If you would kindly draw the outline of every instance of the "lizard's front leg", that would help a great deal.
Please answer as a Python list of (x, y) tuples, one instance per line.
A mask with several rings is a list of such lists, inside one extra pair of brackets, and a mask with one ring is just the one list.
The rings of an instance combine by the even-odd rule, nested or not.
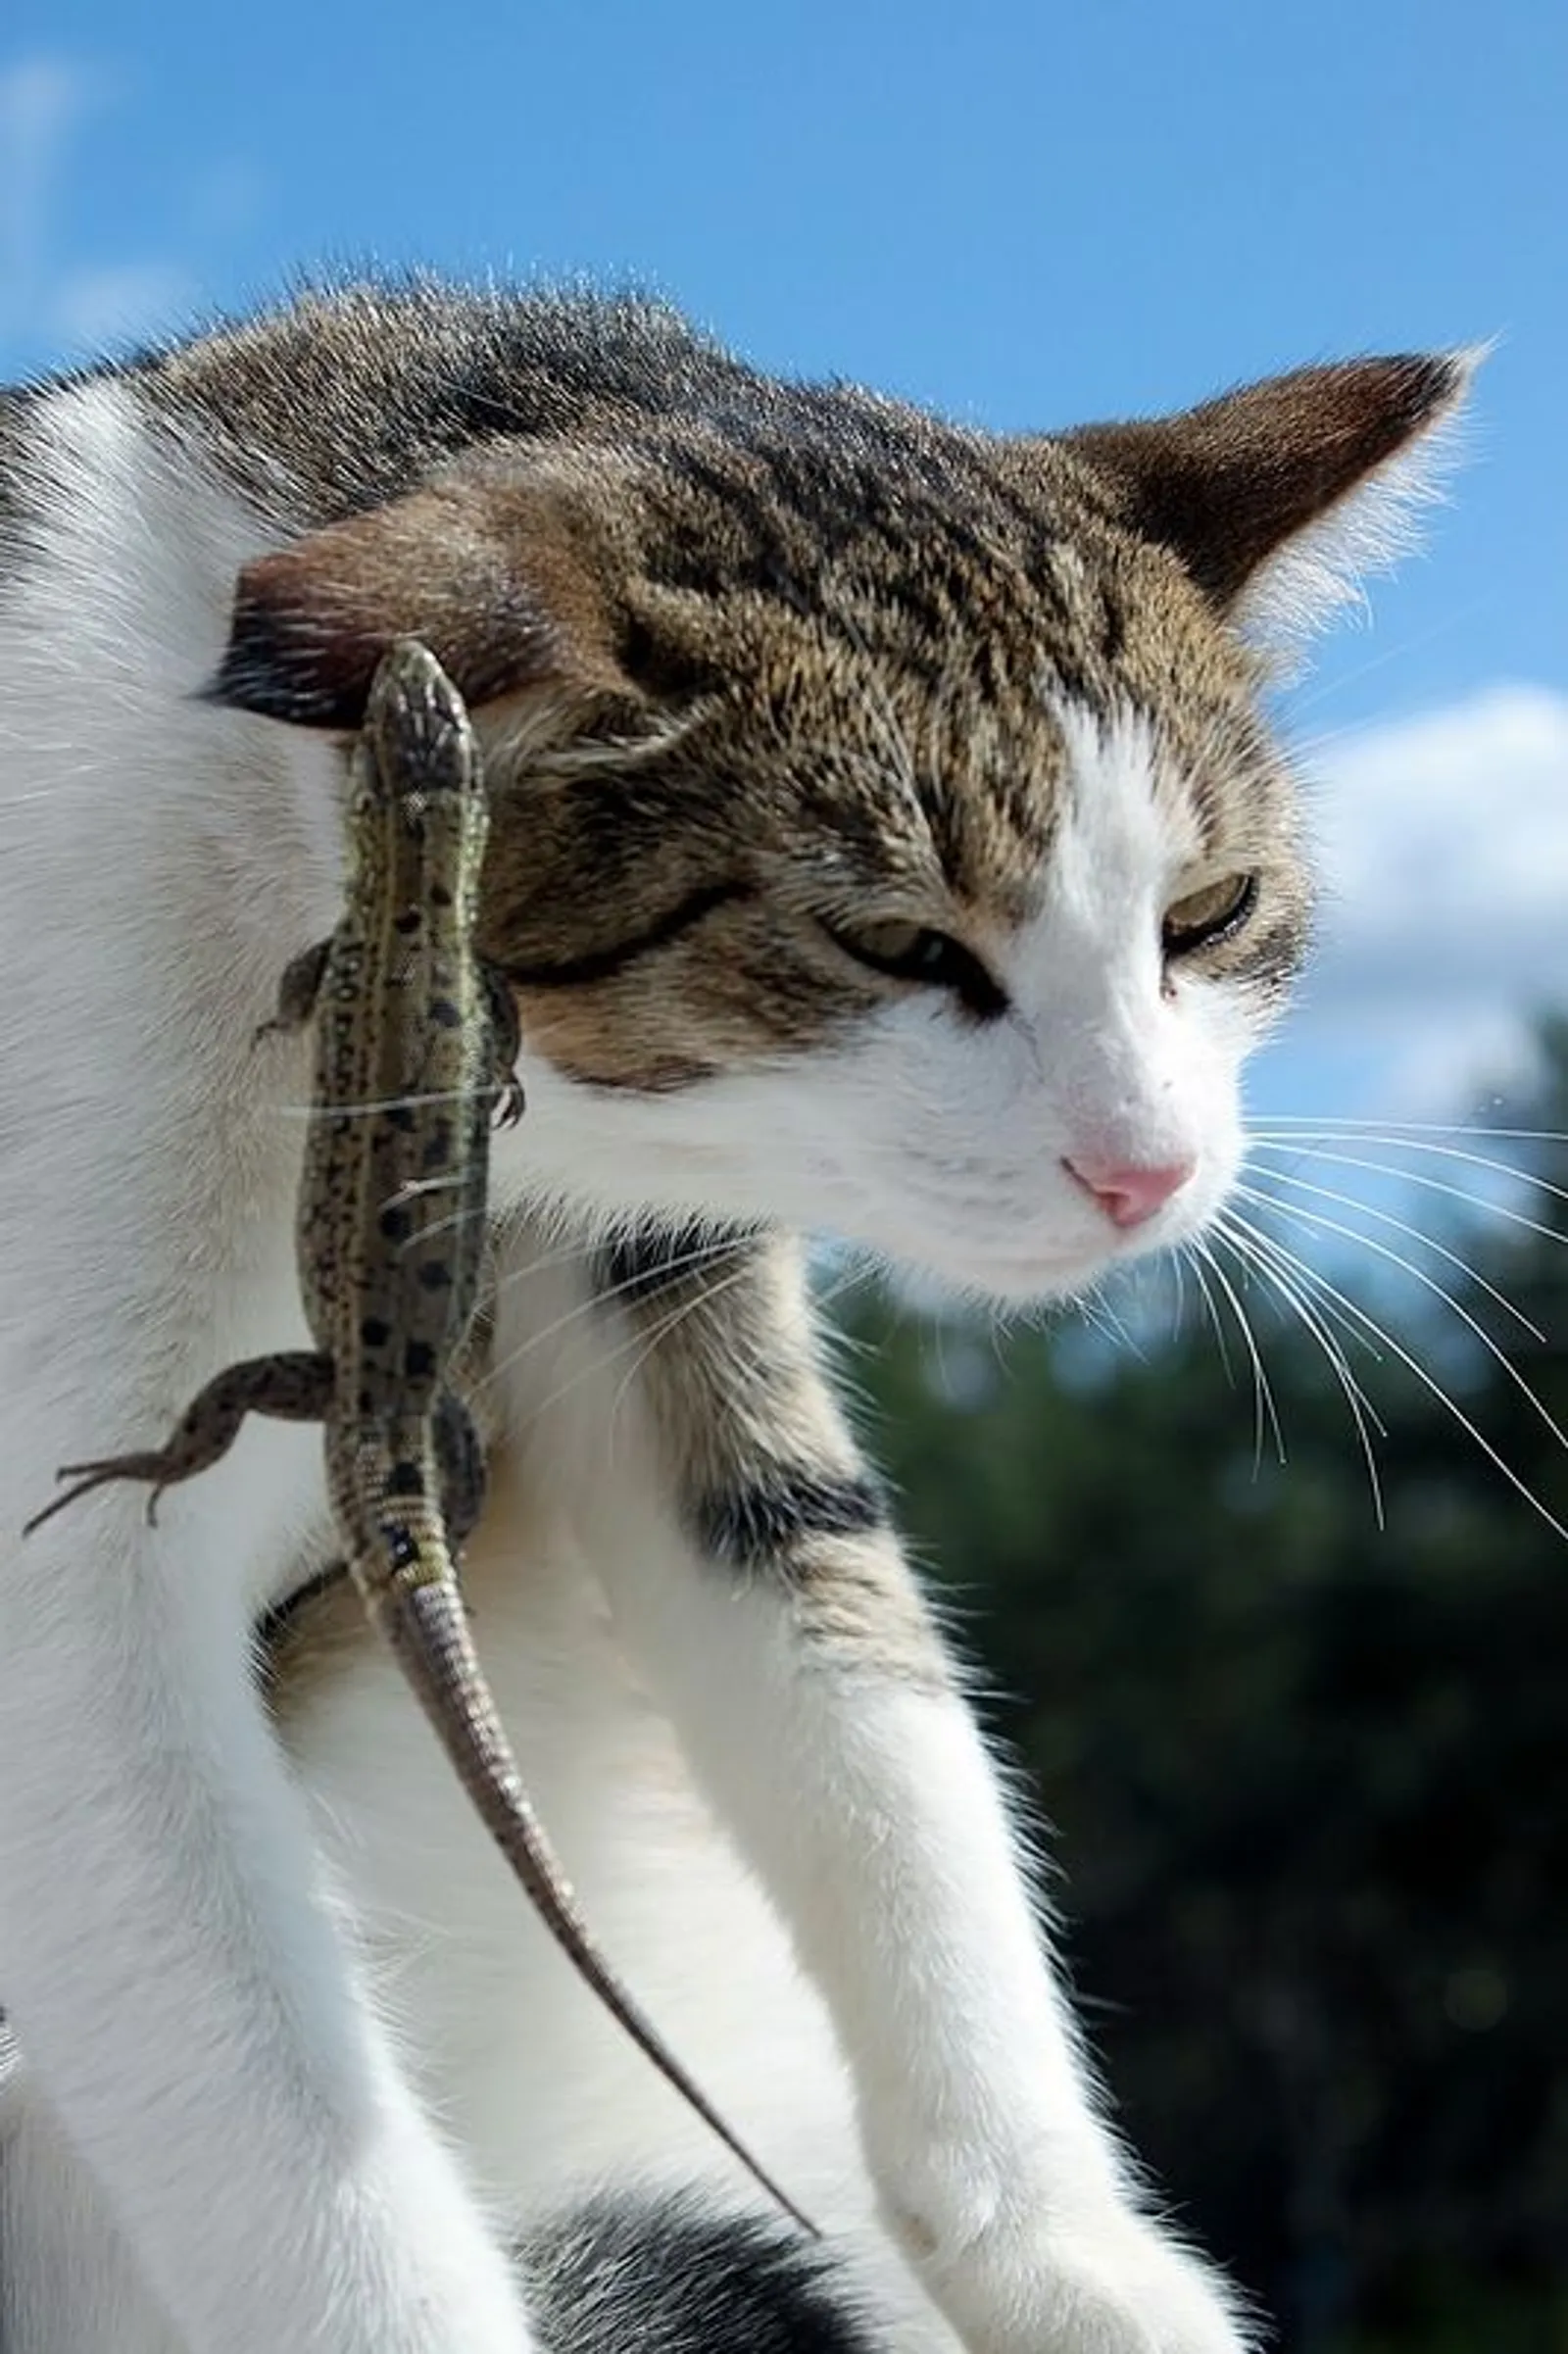
[(188, 1479), (218, 1463), (233, 1443), (247, 1414), (254, 1411), (289, 1421), (323, 1420), (330, 1404), (333, 1386), (332, 1360), (317, 1351), (284, 1351), (251, 1359), (226, 1368), (204, 1387), (184, 1412), (164, 1447), (62, 1466), (56, 1476), (75, 1483), (24, 1524), (26, 1536), (81, 1496), (112, 1480), (150, 1482), (148, 1520), (156, 1521), (156, 1503), (166, 1488)]
[(491, 1061), (499, 1107), (497, 1115), (500, 1126), (513, 1127), (521, 1119), (525, 1106), (524, 1090), (515, 1068), (521, 1042), (520, 1021), (515, 995), (500, 968), (481, 958), (479, 971), (490, 1030)]
[(694, 1275), (689, 1256), (652, 1253), (638, 1281), (622, 1246), (600, 1287), (643, 1341), (635, 1398), (612, 1348), (600, 1386), (606, 1475), (582, 1483), (587, 1535), (618, 1618), (710, 1794), (776, 1902), (830, 2006), (854, 2076), (864, 2144), (886, 2217), (921, 2278), (974, 2354), (1235, 2354), (1242, 2341), (1223, 2284), (1147, 2217), (1098, 2106), (1027, 1891), (1026, 1874), (987, 1750), (883, 1506), (815, 1361), (808, 1305), (790, 1251), (738, 1243), (724, 1263)]
[(322, 984), (333, 942), (328, 936), (292, 957), (280, 977), (276, 1006), (272, 1017), (258, 1027), (256, 1040), (274, 1035), (292, 1036), (304, 1029), (312, 1017)]

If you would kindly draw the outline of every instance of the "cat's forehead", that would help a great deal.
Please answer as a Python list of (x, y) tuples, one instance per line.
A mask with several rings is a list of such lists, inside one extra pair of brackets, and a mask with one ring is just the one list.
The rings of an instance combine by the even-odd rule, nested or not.
[(1165, 551), (1133, 541), (1078, 500), (1069, 468), (1059, 502), (1014, 503), (1001, 467), (988, 477), (976, 443), (965, 440), (949, 476), (932, 462), (867, 503), (863, 487), (813, 544), (797, 510), (794, 529), (765, 531), (756, 487), (732, 533), (732, 572), (714, 570), (711, 539), (705, 554), (714, 640), (730, 658), (731, 758), (769, 774), (788, 808), (860, 852), (877, 873), (916, 873), (933, 862), (956, 896), (1011, 923), (1039, 907), (1057, 836), (1113, 775), (1125, 796), (1132, 758), (1166, 863), (1240, 858), (1283, 849), (1292, 809), (1287, 781), (1255, 708), (1255, 665)]

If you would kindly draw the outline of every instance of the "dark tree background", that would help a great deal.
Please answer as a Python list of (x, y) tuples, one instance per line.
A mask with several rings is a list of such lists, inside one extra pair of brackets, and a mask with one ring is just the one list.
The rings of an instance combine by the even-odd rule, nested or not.
[[(1066, 1953), (1126, 2130), (1188, 2224), (1263, 2299), (1291, 2354), (1561, 2354), (1568, 2335), (1568, 1549), (1416, 1379), (1345, 1344), (1387, 1427), (1376, 1443), (1388, 1521), (1380, 1531), (1348, 1409), (1316, 1341), (1273, 1314), (1256, 1283), (1248, 1290), (1290, 1455), (1254, 1470), (1250, 1367), (1233, 1335), (1230, 1375), (1204, 1323), (1136, 1351), (1071, 1323), (998, 1347), (985, 1331), (932, 1327), (883, 1301), (857, 1301), (848, 1323), (875, 1345), (860, 1367), (911, 1535), (939, 1574), (985, 1678), (993, 1726), (1022, 1763), (1053, 1835)], [(1568, 1142), (1468, 1138), (1463, 1149), (1506, 1154), (1544, 1183), (1504, 1199), (1550, 1234), (1479, 1210), (1421, 1220), (1511, 1299), (1547, 1338), (1533, 1344), (1466, 1288), (1547, 1410), (1568, 1428)], [(1568, 1455), (1504, 1373), (1453, 1317), (1341, 1253), (1329, 1271), (1407, 1343), (1551, 1512), (1568, 1521)], [(1512, 1125), (1568, 1132), (1568, 1023), (1544, 1030), (1547, 1080)]]

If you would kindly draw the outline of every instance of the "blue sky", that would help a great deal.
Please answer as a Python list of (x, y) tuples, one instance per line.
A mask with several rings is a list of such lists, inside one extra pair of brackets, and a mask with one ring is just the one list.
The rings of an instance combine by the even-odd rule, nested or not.
[[(1000, 427), (1176, 406), (1253, 373), (1342, 352), (1494, 338), (1462, 470), (1420, 557), (1374, 591), (1373, 620), (1333, 636), (1284, 709), (1288, 726), (1317, 743), (1324, 820), (1356, 881), (1291, 1046), (1264, 1073), (1264, 1100), (1314, 1108), (1408, 1107), (1494, 1060), (1528, 997), (1568, 996), (1568, 12), (1553, 0), (1392, 0), (1157, 8), (1122, 0), (808, 5), (768, 10), (602, 1), (414, 10), (404, 0), (231, 12), (175, 0), (136, 12), (92, 0), (9, 0), (0, 31), (0, 373), (57, 364), (118, 331), (148, 332), (267, 296), (311, 264), (427, 262), (465, 271), (583, 273), (654, 283), (753, 357), (790, 370), (857, 375)], [(1460, 933), (1462, 975), (1435, 991), (1421, 922), (1441, 907), (1445, 969)]]

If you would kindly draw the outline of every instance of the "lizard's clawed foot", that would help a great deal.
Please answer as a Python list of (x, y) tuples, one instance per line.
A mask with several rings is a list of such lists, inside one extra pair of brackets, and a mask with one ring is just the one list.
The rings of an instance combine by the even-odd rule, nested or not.
[(74, 1484), (26, 1521), (21, 1534), (25, 1538), (67, 1506), (99, 1486), (121, 1479), (153, 1482), (147, 1507), (148, 1524), (156, 1526), (156, 1502), (169, 1482), (168, 1466), (164, 1455), (141, 1452), (59, 1467), (56, 1480), (72, 1480)]

